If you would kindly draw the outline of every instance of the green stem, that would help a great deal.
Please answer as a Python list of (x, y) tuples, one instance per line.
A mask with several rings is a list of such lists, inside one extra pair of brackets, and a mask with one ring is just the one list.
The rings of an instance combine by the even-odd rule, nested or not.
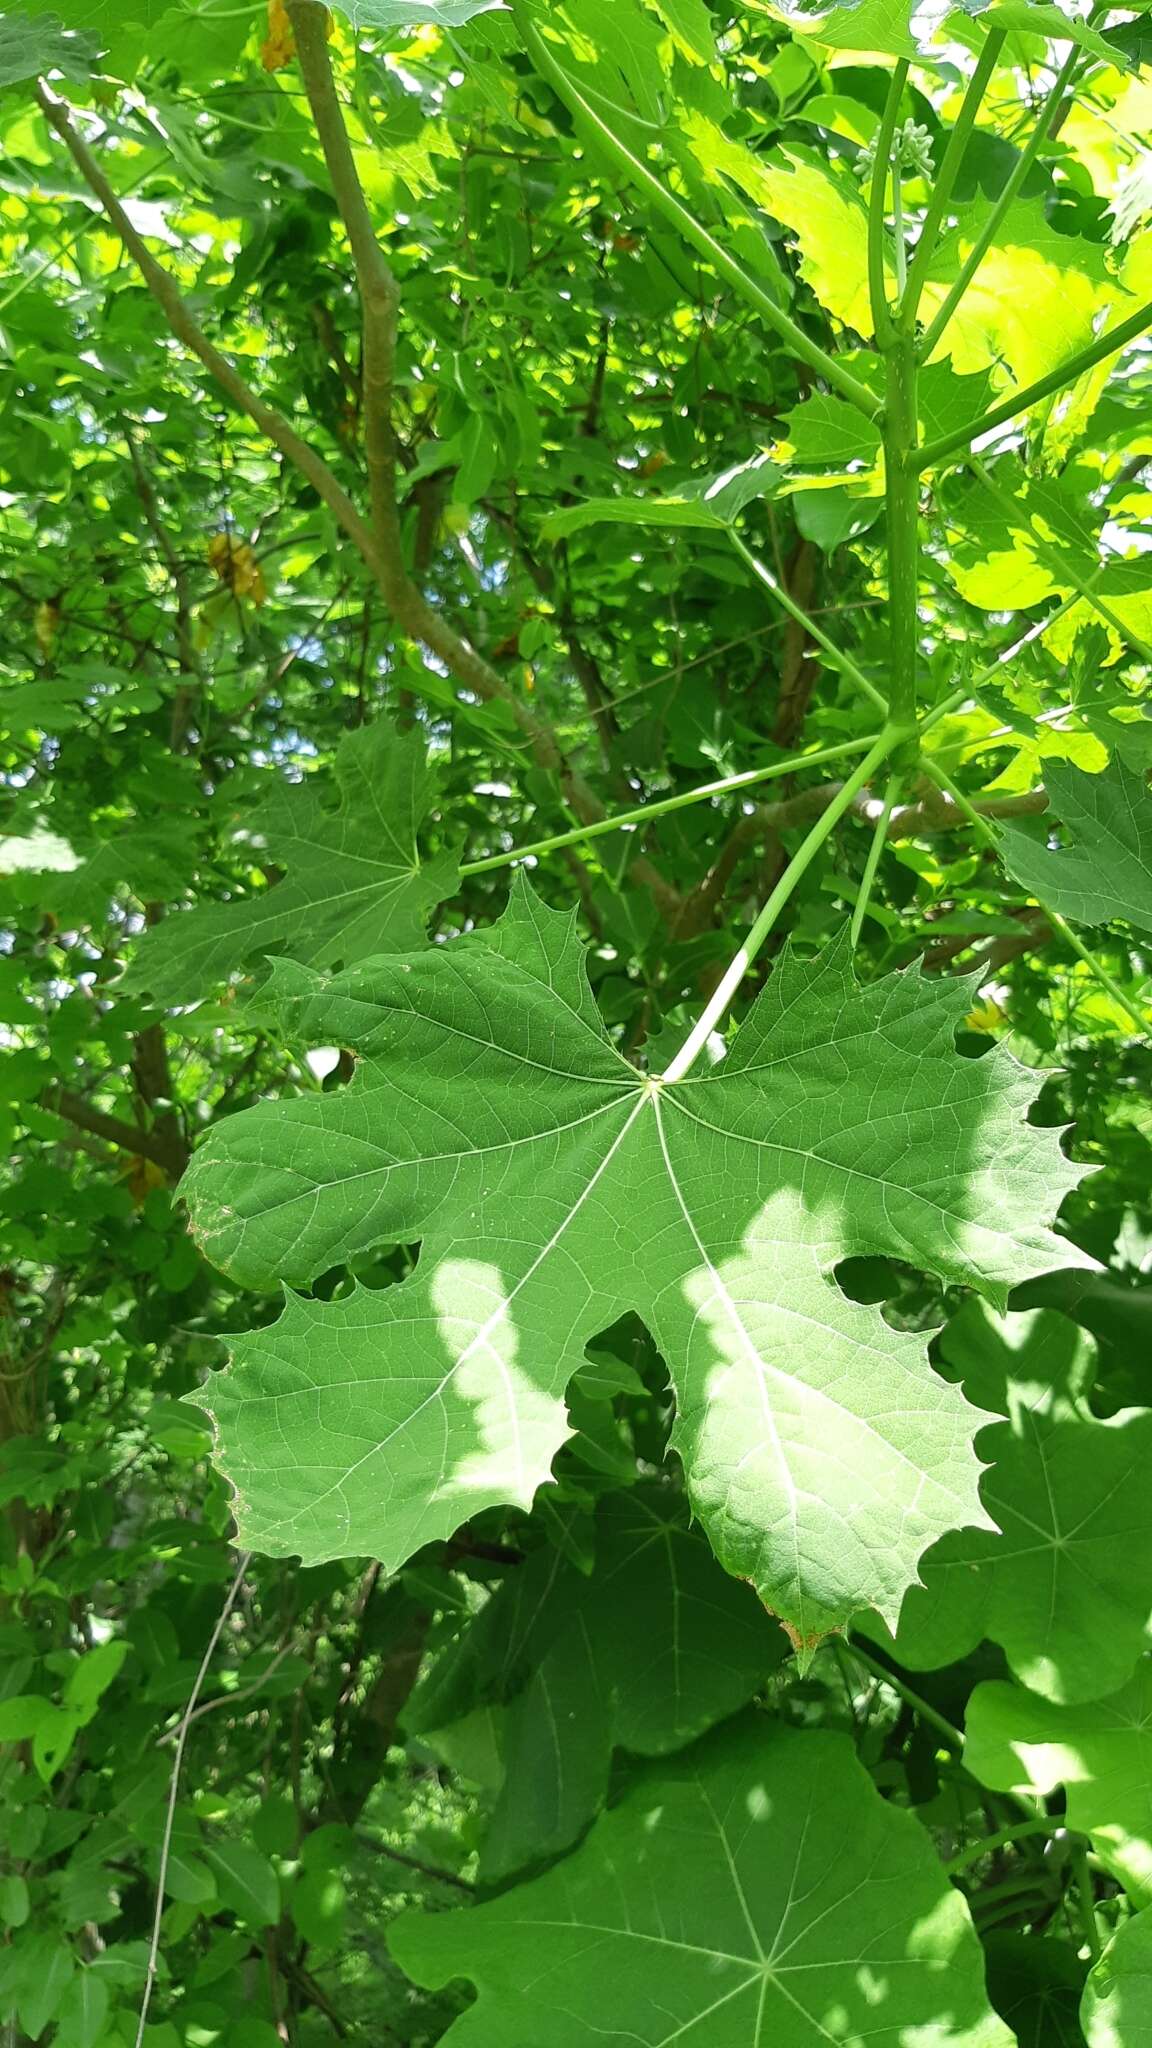
[(864, 692), (878, 709), (886, 714), (888, 708), (885, 698), (850, 655), (841, 650), (806, 611), (796, 603), (781, 581), (753, 554), (734, 529), (728, 528), (728, 537), (739, 556), (756, 577), (771, 593), (783, 610), (807, 631), (828, 657), (831, 663)]
[(908, 336), (894, 338), (886, 353), (887, 395), (884, 430), (889, 606), (889, 717), (910, 725), (915, 715), (918, 658), (919, 498), (919, 469), (917, 455), (917, 365), (914, 344)]
[(1052, 86), (1029, 139), (982, 229), (958, 277), (924, 335), (920, 345), (920, 360), (925, 361), (930, 358), (992, 243), (1005, 215), (1020, 191), (1052, 126), (1079, 58), (1078, 46), (1073, 45)]
[(850, 926), (850, 943), (853, 949), (857, 945), (864, 918), (869, 904), (893, 809), (900, 796), (901, 777), (894, 774), (889, 780), (880, 813), (877, 818)]
[(633, 154), (615, 132), (597, 113), (559, 63), (540, 31), (518, 5), (514, 10), (525, 46), (539, 69), (571, 111), (595, 137), (601, 147), (728, 282), (788, 344), (791, 352), (870, 418), (879, 414), (879, 402), (871, 391), (806, 334), (676, 197), (669, 184)]
[[(1112, 998), (1132, 1021), (1142, 1038), (1147, 1030), (1147, 1021), (1095, 954), (1083, 943), (1064, 917), (1037, 897), (1035, 902), (1049, 923), (1087, 966)], [(999, 856), (1000, 844), (995, 832), (936, 761), (925, 756), (923, 764), (926, 773), (952, 800), (968, 819), (980, 838)]]
[(934, 185), (899, 308), (898, 325), (909, 335), (915, 331), (916, 315), (943, 219), (960, 171), (977, 115), (1006, 38), (1003, 30), (991, 29), (988, 34), (952, 130)]
[(1070, 583), (1075, 591), (1119, 636), (1123, 642), (1137, 650), (1147, 662), (1152, 663), (1152, 648), (1131, 631), (1109, 605), (1094, 591), (1095, 574), (1088, 578), (1081, 577), (1061, 550), (1038, 531), (1035, 519), (1029, 510), (997, 481), (980, 459), (970, 455), (967, 459), (968, 467), (1012, 523), (1026, 529), (1037, 554), (1063, 582)]
[(926, 1723), (936, 1729), (948, 1746), (958, 1754), (963, 1753), (964, 1739), (960, 1731), (919, 1694), (911, 1688), (903, 1678), (863, 1648), (854, 1636), (847, 1641), (850, 1654), (875, 1676), (898, 1693)]
[(1042, 1834), (1050, 1837), (1059, 1831), (1061, 1825), (1059, 1821), (1040, 1816), (1002, 1829), (968, 1846), (944, 1864), (948, 1875), (954, 1875), (998, 1850), (1015, 1842)]
[(878, 735), (871, 735), (787, 758), (757, 769), (745, 771), (667, 798), (656, 800), (615, 815), (504, 852), (460, 865), (459, 874), (463, 877), (493, 871), (531, 857), (535, 857), (659, 817), (684, 809), (698, 802), (793, 773), (804, 767), (819, 766), (863, 752), (875, 744)]
[(893, 71), (877, 137), (873, 160), (868, 223), (867, 258), (870, 302), (874, 332), (878, 344), (883, 347), (890, 341), (894, 330), (887, 294), (885, 250), (888, 181), (891, 176), (895, 193), (899, 188), (900, 165), (894, 156), (893, 145), (900, 104), (909, 71), (909, 62), (900, 60)]
[(694, 1027), (660, 1079), (662, 1085), (678, 1081), (689, 1071), (728, 1008), (750, 966), (772, 930), (779, 915), (826, 838), (881, 763), (909, 737), (906, 727), (888, 726), (816, 822), (789, 863)]
[(927, 469), (996, 427), (1011, 420), (1052, 394), (1072, 385), (1080, 376), (1146, 332), (1152, 324), (1152, 302), (1147, 302), (1125, 320), (1103, 331), (1096, 340), (1032, 385), (1012, 393), (975, 422), (926, 446), (920, 453), (921, 468)]
[(1082, 1841), (1074, 1841), (1071, 1847), (1070, 1856), (1078, 1918), (1084, 1941), (1093, 1964), (1099, 1960), (1103, 1947), (1096, 1915), (1093, 1883), (1087, 1855), (1087, 1844)]

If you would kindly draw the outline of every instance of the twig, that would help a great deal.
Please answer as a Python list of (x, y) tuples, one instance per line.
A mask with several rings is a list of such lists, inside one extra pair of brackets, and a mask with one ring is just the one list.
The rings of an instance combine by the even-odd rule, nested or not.
[(508, 704), (529, 740), (539, 765), (558, 776), (572, 807), (585, 819), (603, 816), (603, 806), (566, 759), (555, 734), (526, 707), (494, 668), (451, 627), (412, 581), (405, 566), (396, 485), (396, 446), (391, 415), (400, 288), (375, 234), (348, 137), (332, 71), (323, 12), (312, 0), (287, 0), (302, 76), (339, 211), (349, 238), (361, 300), (363, 331), (363, 428), (372, 503), (371, 565), (397, 623), (441, 658), (456, 678), (487, 701), (497, 699)]
[(157, 1973), (167, 1877), (181, 1772), (187, 1738), (197, 1704), (217, 1647), (242, 1586), (243, 1579), (251, 1561), (252, 1552), (244, 1552), (239, 1560), (236, 1571), (213, 1629), (177, 1730), (156, 1882), (156, 1899), (143, 1992), (134, 2048), (143, 2048), (149, 2010)]
[[(282, 1647), (271, 1660), (259, 1679), (246, 1688), (234, 1693), (226, 1693), (197, 1707), (193, 1711), (187, 1712), (180, 1726), (187, 1727), (222, 1708), (236, 1708), (259, 1693), (278, 1667), (296, 1646), (290, 1642)], [(168, 1731), (157, 1739), (155, 1747), (163, 1747), (177, 1739), (179, 1732), (179, 1728)]]
[(158, 1166), (170, 1177), (178, 1178), (183, 1168), (175, 1161), (171, 1147), (159, 1136), (132, 1125), (121, 1119), (89, 1107), (82, 1097), (65, 1088), (52, 1088), (42, 1098), (44, 1107), (60, 1115), (77, 1128)]
[(321, 456), (296, 432), (289, 422), (248, 387), (231, 362), (210, 342), (189, 311), (173, 279), (152, 255), (96, 160), (69, 117), (66, 106), (41, 79), (35, 89), (37, 101), (47, 121), (64, 142), (84, 180), (99, 201), (177, 337), (202, 362), (236, 405), (312, 484), (340, 526), (354, 542), (367, 564), (372, 565), (376, 552), (370, 528)]
[(453, 1886), (471, 1894), (475, 1888), (469, 1881), (451, 1872), (429, 1864), (415, 1857), (376, 1840), (365, 1833), (358, 1832), (356, 1838), (362, 1845), (434, 1881)]

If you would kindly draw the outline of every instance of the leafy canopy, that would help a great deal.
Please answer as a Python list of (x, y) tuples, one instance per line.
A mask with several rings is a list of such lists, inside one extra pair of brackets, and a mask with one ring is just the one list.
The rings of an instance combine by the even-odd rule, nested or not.
[(782, 2048), (1140, 2048), (1149, 2035), (1152, 1214), (1149, 357), (1148, 20), (1137, 9), (693, 0), (6, 0), (0, 18), (0, 607), (0, 2031), (47, 2048), (240, 2048), (620, 2041)]

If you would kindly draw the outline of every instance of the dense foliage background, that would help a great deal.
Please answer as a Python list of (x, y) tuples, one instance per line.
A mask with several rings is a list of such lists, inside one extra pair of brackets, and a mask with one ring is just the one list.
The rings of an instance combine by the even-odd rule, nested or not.
[[(1152, 1419), (1152, 1063), (1142, 1032), (1152, 918), (1148, 354), (1152, 101), (1142, 12), (1096, 6), (1090, 24), (1022, 0), (931, 19), (881, 0), (794, 18), (759, 0), (566, 0), (562, 10), (479, 11), (472, 0), (58, 4), (0, 15), (0, 593), (0, 1086), (10, 1162), (0, 1181), (0, 2005), (7, 2047), (263, 2048), (276, 2043), (818, 2043), (1137, 2048), (1152, 2027)], [(314, 1131), (334, 1188), (373, 1144), (401, 1152), (420, 1112), (475, 1154), (481, 1069), (414, 1041), (411, 1068), (389, 1068), (374, 956), (455, 962), (496, 1034), (559, 1061), (540, 986), (574, 987), (567, 929), (519, 903), (546, 935), (529, 990), (504, 912), (512, 849), (565, 837), (527, 862), (538, 904), (574, 914), (614, 1058), (662, 1075), (766, 901), (791, 888), (705, 1060), (764, 988), (797, 1091), (786, 1116), (822, 1160), (847, 1129), (865, 1190), (821, 1235), (822, 1277), (873, 1387), (862, 1328), (930, 1343), (913, 1453), (952, 1400), (986, 1467), (982, 1531), (970, 1457), (951, 1512), (874, 1489), (862, 1440), (799, 1401), (808, 1553), (763, 1578), (722, 1525), (689, 1515), (670, 1346), (617, 1298), (625, 1262), (656, 1278), (660, 1192), (642, 1178), (599, 1246), (606, 1311), (566, 1365), (569, 1436), (539, 1492), (484, 1473), (427, 1536), (443, 1471), (410, 1454), (411, 1540), (358, 1544), (389, 1491), (378, 1464), (342, 1535), (307, 1490), (327, 1432), (363, 1433), (385, 1339), (364, 1338), (347, 1395), (232, 1446), (242, 1524), (194, 1395), (236, 1338), (251, 1375), (328, 1373), (332, 1330), (390, 1315), (451, 1184), (400, 1219), (353, 1191), (332, 1226), (297, 1214)], [(881, 438), (876, 273), (899, 289), (903, 223), (925, 331), (977, 251), (977, 272), (918, 380), (926, 477), (896, 501), (892, 383)], [(791, 1931), (736, 1984), (721, 1852), (703, 1833), (692, 1785), (720, 1801), (719, 1841), (757, 1857), (752, 1918)], [(925, 734), (853, 792), (843, 784), (914, 685)], [(540, 1228), (566, 1166), (557, 1142), (502, 1214), (510, 1242)], [(619, 1893), (623, 1920), (661, 1945), (656, 1978), (587, 1933)], [(578, 1937), (544, 1990), (545, 1935), (570, 1910)], [(531, 1377), (548, 1340), (533, 1329), (507, 1367)], [(749, 1117), (783, 1117), (766, 1064)], [(857, 1020), (822, 1066), (820, 1018)], [(885, 1188), (906, 1169), (931, 1224)], [(596, 837), (590, 823), (648, 805), (649, 818)], [(712, 1206), (741, 1195), (717, 1155)]]

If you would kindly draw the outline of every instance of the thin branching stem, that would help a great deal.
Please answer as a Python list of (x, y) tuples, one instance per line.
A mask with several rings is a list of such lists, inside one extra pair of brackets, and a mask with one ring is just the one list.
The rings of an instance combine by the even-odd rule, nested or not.
[(965, 157), (978, 112), (1006, 40), (1004, 31), (992, 29), (988, 34), (952, 130), (934, 183), (898, 312), (898, 324), (904, 333), (914, 332), (918, 308), (943, 221)]
[(881, 404), (872, 391), (809, 336), (742, 266), (676, 196), (666, 178), (661, 178), (631, 152), (613, 127), (595, 110), (572, 78), (566, 73), (541, 30), (519, 6), (515, 14), (528, 53), (564, 103), (610, 157), (714, 268), (788, 345), (795, 356), (869, 417), (877, 416)]
[(1106, 329), (1091, 343), (1034, 383), (1010, 394), (999, 404), (972, 423), (923, 447), (920, 452), (920, 465), (923, 470), (935, 467), (950, 456), (968, 447), (998, 426), (1008, 423), (1047, 398), (1069, 387), (1088, 371), (1146, 333), (1152, 325), (1152, 302), (1147, 302), (1126, 319)]
[(703, 802), (780, 777), (794, 775), (799, 770), (841, 760), (866, 751), (879, 736), (871, 733), (863, 738), (787, 758), (727, 777), (670, 797), (654, 800), (597, 822), (461, 865), (459, 873), (463, 877), (494, 871), (526, 859), (542, 857), (551, 852), (633, 826), (643, 827), (653, 820)]
[(878, 738), (863, 761), (843, 785), (790, 860), (693, 1029), (660, 1079), (663, 1086), (681, 1079), (691, 1069), (727, 1011), (748, 970), (774, 928), (777, 918), (831, 831), (881, 764), (909, 737), (906, 727), (888, 727)]
[(784, 584), (749, 548), (737, 532), (729, 528), (728, 537), (740, 558), (786, 613), (805, 629), (835, 667), (857, 686), (881, 712), (887, 714), (887, 700), (854, 659), (831, 639), (808, 612), (796, 602)]
[(888, 833), (893, 811), (901, 793), (902, 779), (898, 773), (889, 778), (880, 812), (877, 817), (851, 922), (850, 943), (854, 949), (858, 943), (864, 919), (868, 909), (879, 864)]
[(1022, 189), (1063, 103), (1066, 89), (1072, 79), (1080, 57), (1079, 48), (1073, 44), (1051, 87), (1026, 145), (978, 234), (955, 282), (924, 334), (919, 351), (922, 360), (928, 360), (934, 352), (993, 242), (1009, 209)]
[(876, 341), (883, 348), (892, 340), (894, 328), (887, 292), (887, 197), (890, 177), (895, 191), (899, 188), (900, 166), (893, 146), (900, 104), (909, 72), (909, 62), (900, 60), (893, 71), (876, 141), (872, 170), (868, 223), (867, 259), (870, 305)]

